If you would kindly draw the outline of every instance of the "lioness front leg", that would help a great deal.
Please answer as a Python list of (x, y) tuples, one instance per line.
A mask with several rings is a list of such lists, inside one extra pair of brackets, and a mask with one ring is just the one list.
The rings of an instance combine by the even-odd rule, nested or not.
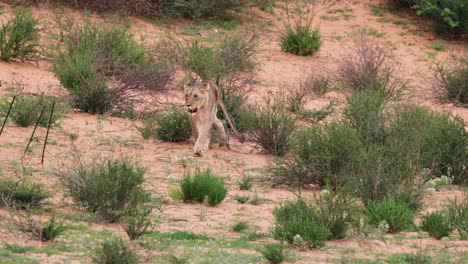
[(210, 132), (211, 124), (208, 124), (210, 125), (199, 127), (198, 130), (199, 133), (193, 150), (194, 154), (201, 156), (207, 151), (209, 147), (210, 137)]
[(186, 141), (193, 144), (196, 142), (196, 141), (199, 135), (198, 129), (196, 123), (195, 125), (195, 121), (191, 118), (190, 117), (190, 122), (192, 130), (192, 136)]

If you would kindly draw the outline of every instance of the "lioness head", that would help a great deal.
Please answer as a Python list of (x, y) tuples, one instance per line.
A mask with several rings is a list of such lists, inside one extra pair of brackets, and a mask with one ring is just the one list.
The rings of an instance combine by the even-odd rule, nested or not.
[(209, 82), (196, 82), (192, 81), (184, 84), (185, 100), (185, 104), (190, 114), (194, 114), (198, 111), (204, 107), (209, 100), (209, 91), (210, 89)]

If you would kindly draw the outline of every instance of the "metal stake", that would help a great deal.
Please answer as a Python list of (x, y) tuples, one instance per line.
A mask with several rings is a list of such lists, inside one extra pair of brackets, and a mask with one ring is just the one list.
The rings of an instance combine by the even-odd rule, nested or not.
[(42, 156), (41, 160), (41, 164), (43, 165), (45, 152), (46, 146), (48, 139), (49, 132), (53, 115), (54, 111), (55, 104), (55, 100), (52, 105), (52, 107), (48, 123), (48, 125), (45, 140), (43, 148)]
[(39, 123), (42, 118), (45, 108), (44, 106), (41, 111), (40, 115), (35, 125), (34, 129), (27, 145), (24, 153), (25, 155), (29, 147), (31, 142), (32, 142), (35, 132)]
[(4, 121), (2, 127), (0, 131), (0, 137), (2, 133), (6, 124), (8, 118), (10, 113), (16, 97), (16, 94), (13, 98), (8, 111)]

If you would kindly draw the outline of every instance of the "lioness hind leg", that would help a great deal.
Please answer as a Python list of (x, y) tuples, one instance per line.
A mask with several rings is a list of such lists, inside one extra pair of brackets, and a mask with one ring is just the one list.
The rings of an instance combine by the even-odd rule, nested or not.
[(230, 149), (229, 143), (226, 131), (221, 120), (220, 119), (216, 117), (214, 121), (214, 124), (218, 132), (219, 137), (222, 139), (223, 145), (225, 145)]

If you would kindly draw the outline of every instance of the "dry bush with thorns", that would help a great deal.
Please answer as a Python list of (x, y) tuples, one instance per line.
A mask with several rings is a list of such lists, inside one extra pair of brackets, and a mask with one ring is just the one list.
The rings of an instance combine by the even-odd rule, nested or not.
[(406, 81), (398, 76), (400, 65), (394, 58), (394, 54), (392, 48), (388, 45), (374, 38), (363, 35), (359, 35), (357, 40), (354, 45), (350, 48), (350, 52), (342, 58), (339, 68), (336, 75), (337, 80), (341, 83), (343, 89), (358, 92), (373, 90), (379, 90), (385, 92), (388, 99), (395, 99), (402, 96), (406, 86)]

